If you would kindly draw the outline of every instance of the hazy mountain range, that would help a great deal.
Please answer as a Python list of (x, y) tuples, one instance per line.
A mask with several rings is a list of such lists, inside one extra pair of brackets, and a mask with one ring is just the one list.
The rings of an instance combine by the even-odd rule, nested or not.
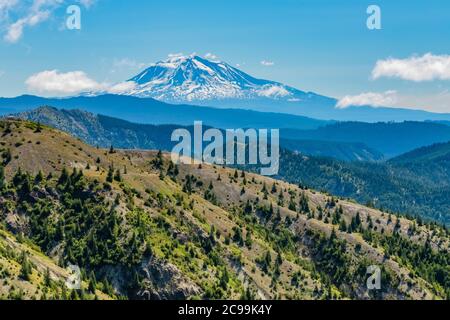
[[(171, 150), (176, 143), (170, 140), (172, 132), (180, 127), (180, 125), (167, 124), (163, 125), (141, 124), (134, 123), (103, 115), (99, 115), (80, 110), (61, 110), (51, 107), (42, 107), (14, 115), (20, 118), (37, 122), (54, 127), (67, 132), (90, 144), (106, 148), (112, 145), (117, 148), (130, 149)], [(347, 161), (378, 161), (384, 158), (382, 153), (369, 147), (363, 143), (357, 142), (322, 141), (312, 140), (297, 140), (291, 136), (281, 139), (281, 147), (297, 152), (310, 155), (334, 158)], [(193, 132), (193, 126), (184, 126), (188, 131)]]
[[(282, 146), (290, 150), (317, 156), (332, 157), (343, 160), (380, 160), (393, 157), (420, 147), (450, 141), (450, 126), (444, 124), (431, 122), (371, 123), (355, 122), (329, 123), (296, 116), (277, 114), (269, 114), (243, 110), (231, 110), (186, 106), (169, 105), (150, 99), (148, 106), (140, 106), (141, 99), (132, 97), (103, 96), (95, 97), (83, 97), (59, 100), (48, 100), (29, 96), (5, 101), (12, 105), (21, 99), (34, 102), (29, 104), (25, 102), (21, 106), (48, 105), (53, 103), (60, 107), (65, 105), (69, 110), (59, 110), (55, 108), (38, 108), (20, 113), (20, 117), (50, 125), (69, 132), (92, 144), (107, 146), (111, 144), (124, 148), (156, 149), (170, 150), (172, 145), (170, 141), (171, 131), (180, 126), (190, 127), (200, 114), (199, 110), (206, 110), (208, 117), (203, 117), (205, 125), (222, 129), (241, 127), (246, 128), (281, 127)], [(117, 106), (122, 106), (128, 114), (127, 120), (139, 118), (138, 110), (143, 110), (139, 123), (132, 123), (113, 116), (123, 109)], [(118, 99), (124, 104), (113, 104)]]
[(258, 112), (242, 109), (223, 109), (185, 105), (176, 105), (164, 103), (151, 98), (139, 98), (130, 96), (118, 95), (85, 96), (65, 98), (45, 98), (28, 95), (24, 95), (14, 98), (0, 98), (0, 114), (3, 115), (31, 110), (43, 106), (50, 106), (68, 109), (79, 109), (97, 114), (101, 114), (137, 123), (154, 124), (162, 124), (193, 125), (194, 121), (201, 121), (211, 126), (222, 128), (282, 128), (313, 129), (331, 122), (287, 114)]

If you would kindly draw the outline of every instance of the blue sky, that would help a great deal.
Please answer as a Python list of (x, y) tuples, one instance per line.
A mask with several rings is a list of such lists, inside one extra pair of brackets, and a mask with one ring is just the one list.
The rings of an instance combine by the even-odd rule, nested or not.
[[(31, 75), (47, 70), (57, 70), (62, 73), (81, 71), (96, 83), (114, 83), (128, 79), (149, 63), (165, 59), (170, 53), (199, 54), (213, 53), (221, 59), (257, 77), (279, 81), (297, 88), (339, 98), (372, 99), (369, 93), (380, 99), (396, 98), (392, 104), (441, 112), (450, 112), (449, 74), (446, 65), (450, 51), (450, 2), (443, 0), (419, 1), (309, 0), (194, 0), (190, 1), (106, 0), (0, 0), (0, 96), (14, 96), (26, 93), (33, 93), (25, 82)], [(370, 77), (378, 61), (386, 61), (390, 57), (406, 63), (405, 67), (421, 65), (419, 72), (424, 73), (423, 61), (439, 62), (444, 65), (444, 70), (431, 70), (430, 79), (422, 75), (414, 78), (403, 72), (393, 75), (392, 66), (376, 79)], [(82, 28), (75, 31), (65, 29), (66, 9), (71, 4), (80, 4)], [(381, 8), (382, 30), (370, 30), (366, 27), (367, 7), (375, 3)], [(22, 33), (14, 38), (8, 37), (12, 24), (23, 21)], [(37, 13), (46, 13), (32, 23), (30, 17)], [(415, 61), (411, 59), (424, 57), (428, 52), (432, 54), (428, 59)], [(263, 66), (262, 61), (272, 62)]]

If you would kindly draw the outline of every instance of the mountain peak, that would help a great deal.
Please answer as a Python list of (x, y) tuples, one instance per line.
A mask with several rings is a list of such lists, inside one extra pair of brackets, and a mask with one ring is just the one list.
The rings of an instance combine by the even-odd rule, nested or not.
[(202, 58), (194, 53), (190, 54), (191, 55), (173, 54), (169, 55), (167, 59), (165, 60), (160, 61), (154, 64), (150, 65), (150, 67), (157, 66), (161, 66), (174, 69), (178, 67), (182, 64), (189, 62), (202, 60), (200, 59)]
[(305, 93), (277, 82), (255, 78), (225, 62), (213, 60), (194, 54), (188, 55), (171, 55), (165, 60), (153, 64), (134, 77), (125, 82), (124, 88), (127, 88), (122, 94), (144, 97), (150, 97), (169, 102), (202, 101), (233, 99), (292, 99), (297, 101), (306, 95)]

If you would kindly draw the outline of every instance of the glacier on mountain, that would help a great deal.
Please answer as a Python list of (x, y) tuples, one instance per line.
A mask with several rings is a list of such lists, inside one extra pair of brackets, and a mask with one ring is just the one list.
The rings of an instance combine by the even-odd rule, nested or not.
[(212, 61), (196, 55), (182, 56), (171, 56), (166, 60), (153, 64), (137, 75), (124, 83), (114, 86), (119, 89), (115, 93), (140, 97), (149, 97), (168, 102), (185, 102), (230, 99), (252, 99), (265, 98), (298, 101), (308, 93), (304, 92), (277, 82), (255, 78), (240, 70), (220, 61)]

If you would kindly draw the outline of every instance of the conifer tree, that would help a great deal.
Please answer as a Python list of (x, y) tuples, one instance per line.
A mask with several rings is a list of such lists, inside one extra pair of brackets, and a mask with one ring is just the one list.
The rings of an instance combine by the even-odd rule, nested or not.
[(36, 128), (34, 132), (37, 133), (41, 133), (42, 131), (42, 126), (40, 122), (37, 122)]
[(304, 213), (306, 214), (310, 212), (309, 204), (308, 203), (308, 199), (305, 193), (303, 192), (300, 198), (299, 207), (300, 212)]
[(44, 283), (46, 287), (50, 287), (51, 285), (51, 279), (50, 272), (49, 268), (46, 268), (46, 271), (44, 275)]
[(277, 188), (275, 183), (273, 183), (271, 191), (272, 195), (273, 194), (277, 193)]
[(344, 218), (342, 218), (340, 222), (339, 230), (343, 232), (347, 232), (347, 226)]
[(4, 167), (0, 165), (0, 190), (3, 190), (5, 187), (6, 186), (5, 175)]
[(109, 167), (107, 176), (106, 181), (110, 183), (112, 183), (114, 179), (114, 169), (112, 165), (109, 166)]
[(21, 267), (20, 274), (20, 278), (26, 281), (29, 281), (32, 271), (31, 263), (29, 261), (28, 256), (26, 252), (22, 252), (21, 261)]
[(118, 182), (121, 182), (122, 180), (121, 173), (119, 169), (117, 169), (114, 176), (114, 180)]

